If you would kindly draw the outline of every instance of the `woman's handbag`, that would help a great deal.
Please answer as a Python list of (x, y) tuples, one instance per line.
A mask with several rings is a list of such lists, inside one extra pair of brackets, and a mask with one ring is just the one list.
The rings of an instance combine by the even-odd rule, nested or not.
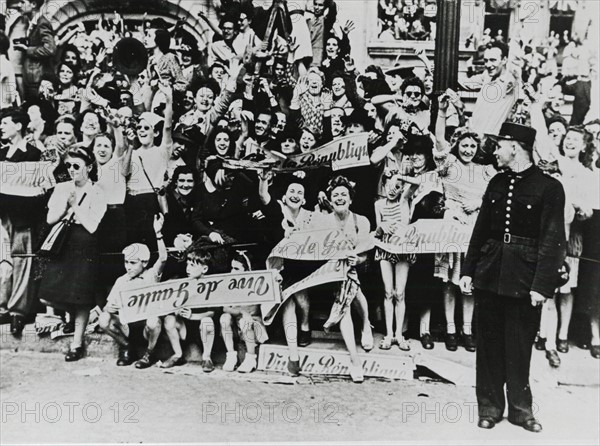
[[(63, 219), (54, 225), (42, 244), (39, 250), (39, 255), (52, 256), (57, 256), (61, 252), (67, 238), (70, 226), (73, 224), (75, 217), (74, 212), (71, 211), (70, 215), (66, 218)], [(86, 194), (85, 192), (78, 204), (79, 206), (85, 198)]]

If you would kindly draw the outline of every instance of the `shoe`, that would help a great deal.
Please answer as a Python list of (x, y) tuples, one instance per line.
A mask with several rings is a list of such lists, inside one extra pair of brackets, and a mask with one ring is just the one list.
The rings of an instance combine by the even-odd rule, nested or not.
[(379, 345), (379, 349), (382, 350), (390, 350), (393, 342), (393, 339), (389, 337), (385, 336), (380, 342)]
[(179, 356), (173, 355), (160, 364), (160, 368), (166, 369), (185, 364), (186, 362), (184, 358)]
[(360, 383), (364, 382), (364, 377), (363, 370), (362, 366), (356, 366), (351, 364), (349, 370), (351, 378), (354, 383)]
[(128, 366), (132, 364), (133, 362), (133, 358), (128, 347), (124, 347), (120, 346), (119, 349), (119, 353), (118, 360), (116, 364), (118, 366)]
[(578, 348), (585, 350), (589, 350), (590, 349), (590, 345), (589, 342), (583, 341), (579, 341), (577, 344)]
[(203, 372), (207, 373), (211, 373), (215, 368), (213, 363), (211, 359), (209, 358), (207, 359), (203, 359), (201, 363), (201, 365)]
[(142, 358), (136, 362), (135, 363), (135, 368), (140, 369), (145, 369), (150, 367), (156, 363), (158, 359), (154, 358), (153, 352), (149, 351), (146, 351), (146, 352)]
[(18, 315), (11, 315), (10, 326), (10, 331), (12, 335), (16, 337), (20, 337), (22, 334), (25, 325), (23, 317)]
[(65, 361), (68, 362), (72, 362), (77, 361), (83, 358), (84, 354), (84, 350), (83, 347), (79, 347), (75, 348), (71, 348), (67, 354), (65, 356)]
[(551, 367), (557, 368), (560, 366), (561, 362), (560, 358), (556, 350), (549, 350), (548, 352), (547, 350), (545, 355)]
[(457, 335), (454, 333), (447, 333), (445, 339), (445, 345), (447, 350), (450, 351), (456, 351), (458, 348), (458, 342)]
[(471, 334), (467, 335), (463, 333), (462, 339), (463, 337), (463, 342), (465, 350), (469, 352), (475, 352), (476, 350), (476, 344), (474, 336)]
[(226, 355), (226, 360), (222, 367), (222, 370), (229, 372), (233, 372), (234, 371), (238, 361), (237, 352), (233, 351), (234, 352), (227, 352)]
[(600, 358), (600, 345), (592, 345), (590, 348), (591, 356), (597, 359)]
[(556, 343), (556, 345), (558, 352), (564, 353), (568, 353), (569, 349), (569, 347), (568, 340), (564, 340), (560, 339), (557, 338)]
[(370, 325), (366, 331), (362, 331), (361, 340), (361, 345), (363, 349), (367, 352), (371, 351), (372, 350), (374, 346), (372, 330)]
[(493, 419), (489, 418), (480, 418), (478, 422), (478, 427), (484, 429), (492, 429), (495, 427), (496, 423)]
[(424, 349), (429, 350), (433, 349), (434, 348), (434, 344), (432, 340), (431, 335), (428, 333), (422, 335), (420, 340), (422, 345)]
[(310, 345), (312, 341), (311, 336), (311, 332), (309, 329), (308, 331), (300, 330), (298, 336), (298, 346), (303, 347)]
[(11, 322), (11, 318), (9, 313), (3, 313), (1, 314), (0, 315), (0, 325), (8, 324)]
[(410, 345), (408, 341), (403, 337), (399, 338), (394, 338), (395, 344), (398, 345), (399, 349), (403, 351), (410, 351)]
[(300, 365), (300, 361), (298, 360), (293, 360), (289, 359), (288, 362), (287, 369), (288, 367), (288, 372), (293, 376), (299, 376), (301, 370)]
[(64, 325), (63, 329), (63, 333), (66, 334), (70, 334), (74, 333), (75, 329), (75, 322), (73, 319)]
[(538, 433), (542, 431), (542, 425), (536, 420), (533, 418), (521, 423), (512, 423), (518, 426), (520, 426), (526, 430), (531, 432)]
[(246, 353), (244, 360), (240, 366), (239, 366), (237, 371), (240, 373), (251, 373), (256, 370), (257, 364), (257, 359), (255, 354), (252, 354)]
[(534, 345), (536, 350), (540, 351), (544, 351), (545, 349), (546, 340), (545, 338), (537, 337)]

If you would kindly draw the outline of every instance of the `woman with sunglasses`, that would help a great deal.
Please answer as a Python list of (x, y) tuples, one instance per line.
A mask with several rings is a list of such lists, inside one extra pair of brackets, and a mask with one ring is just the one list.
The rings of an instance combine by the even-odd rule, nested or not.
[[(495, 168), (476, 163), (476, 157), (481, 148), (481, 139), (477, 134), (466, 128), (456, 129), (450, 145), (446, 140), (446, 114), (451, 103), (459, 100), (456, 95), (446, 93), (440, 96), (438, 115), (436, 123), (436, 148), (434, 155), (438, 173), (442, 182), (445, 198), (445, 206), (444, 219), (462, 225), (474, 226), (488, 182), (496, 173)], [(445, 342), (447, 351), (457, 351), (458, 343), (454, 316), (457, 297), (460, 293), (459, 285), (464, 254), (451, 252), (435, 254), (435, 268), (434, 277), (442, 279), (444, 286), (443, 292), (447, 331)], [(462, 338), (465, 349), (470, 352), (474, 352), (476, 348), (472, 328), (474, 305), (473, 295), (461, 294), (463, 322)], [(457, 103), (454, 108), (462, 108)]]
[(65, 163), (72, 181), (57, 184), (48, 203), (47, 224), (54, 225), (65, 219), (73, 219), (73, 223), (68, 230), (68, 234), (60, 253), (51, 259), (41, 281), (40, 292), (42, 302), (54, 308), (74, 314), (75, 324), (74, 339), (64, 359), (69, 362), (81, 359), (84, 353), (84, 335), (87, 325), (90, 311), (95, 305), (94, 297), (97, 285), (98, 271), (98, 256), (99, 250), (96, 233), (98, 226), (106, 211), (106, 199), (101, 188), (94, 184), (96, 177), (96, 166), (92, 155), (83, 148), (76, 148), (69, 151)]

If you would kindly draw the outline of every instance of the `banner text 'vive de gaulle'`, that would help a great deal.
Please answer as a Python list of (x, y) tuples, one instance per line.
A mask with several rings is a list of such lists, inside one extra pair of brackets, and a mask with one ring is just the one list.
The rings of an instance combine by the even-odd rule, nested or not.
[(124, 324), (170, 314), (181, 308), (193, 308), (214, 307), (236, 305), (275, 304), (281, 301), (280, 286), (278, 280), (279, 272), (272, 270), (209, 275), (198, 279), (182, 279), (158, 283), (153, 285), (120, 292), (121, 303), (120, 318)]

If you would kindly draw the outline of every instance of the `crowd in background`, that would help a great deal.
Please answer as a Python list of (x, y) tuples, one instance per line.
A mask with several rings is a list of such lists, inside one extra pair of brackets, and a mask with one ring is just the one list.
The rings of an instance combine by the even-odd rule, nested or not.
[[(133, 27), (124, 13), (98, 22), (91, 34), (80, 24), (58, 41), (49, 21), (40, 12), (41, 0), (23, 0), (18, 8), (30, 27), (27, 41), (12, 40), (0, 33), (1, 91), (0, 162), (53, 161), (56, 187), (40, 198), (1, 195), (2, 244), (0, 317), (18, 337), (29, 317), (49, 306), (69, 323), (75, 339), (66, 359), (75, 361), (83, 355), (84, 333), (90, 310), (97, 305), (103, 310), (100, 326), (121, 344), (120, 365), (131, 364), (129, 328), (119, 323), (114, 291), (189, 276), (264, 268), (270, 249), (292, 231), (312, 226), (341, 228), (350, 238), (373, 231), (385, 242), (404, 226), (422, 219), (441, 219), (473, 225), (488, 181), (495, 175), (493, 142), (485, 134), (496, 134), (505, 120), (527, 125), (536, 129), (535, 163), (562, 182), (567, 198), (569, 279), (544, 308), (538, 344), (555, 368), (569, 348), (570, 322), (575, 311), (583, 315), (579, 338), (596, 358), (600, 355), (599, 309), (600, 127), (597, 111), (597, 51), (586, 41), (570, 41), (557, 64), (555, 35), (551, 35), (542, 52), (531, 42), (514, 37), (507, 43), (484, 34), (470, 77), (460, 77), (460, 90), (433, 94), (433, 65), (421, 52), (422, 68), (387, 70), (373, 64), (360, 71), (353, 61), (349, 37), (355, 24), (337, 19), (344, 2), (311, 0), (294, 10), (285, 9), (273, 35), (265, 35), (270, 11), (253, 5), (251, 0), (222, 2), (217, 21), (201, 14), (213, 37), (205, 49), (179, 26), (157, 18)], [(435, 348), (431, 312), (443, 314), (442, 338), (446, 349), (475, 351), (472, 296), (459, 293), (462, 254), (396, 254), (378, 248), (372, 253), (347, 260), (359, 278), (353, 293), (362, 349), (411, 349), (407, 337), (418, 338), (425, 349)], [(237, 368), (247, 372), (256, 369), (256, 347), (270, 337), (281, 336), (281, 323), (298, 326), (294, 337), (286, 339), (290, 350), (290, 372), (299, 373), (297, 346), (311, 343), (310, 330), (318, 328), (320, 314), (335, 291), (310, 291), (293, 296), (281, 312), (281, 320), (265, 329), (258, 308), (201, 309), (147, 321), (143, 330), (149, 346), (136, 365), (141, 369), (156, 362), (153, 348), (164, 330), (175, 352), (165, 366), (181, 364), (181, 346), (191, 325), (200, 328), (204, 371), (212, 371), (211, 351), (218, 325), (228, 353), (225, 370), (234, 370), (237, 359), (228, 327), (238, 325), (250, 356)], [(289, 173), (234, 168), (231, 159), (270, 164), (300, 153), (308, 153), (338, 137), (367, 132), (370, 165), (333, 172), (330, 166)], [(411, 39), (435, 39), (435, 23), (428, 0), (399, 8), (394, 1), (380, 0), (385, 32)], [(136, 75), (120, 72), (112, 56), (117, 42), (126, 37), (138, 38), (148, 52), (147, 66)], [(33, 256), (53, 225), (68, 217), (75, 221), (65, 255), (49, 259)], [(282, 272), (284, 288), (311, 273), (314, 267), (288, 262)], [(357, 356), (351, 315), (337, 320), (355, 365)], [(459, 91), (476, 91), (477, 99), (472, 112), (468, 112)], [(22, 54), (18, 68), (8, 58), (9, 48)], [(385, 335), (374, 347), (371, 323)], [(572, 110), (564, 105), (567, 94), (573, 101)], [(353, 370), (353, 379), (361, 381), (360, 371)]]

